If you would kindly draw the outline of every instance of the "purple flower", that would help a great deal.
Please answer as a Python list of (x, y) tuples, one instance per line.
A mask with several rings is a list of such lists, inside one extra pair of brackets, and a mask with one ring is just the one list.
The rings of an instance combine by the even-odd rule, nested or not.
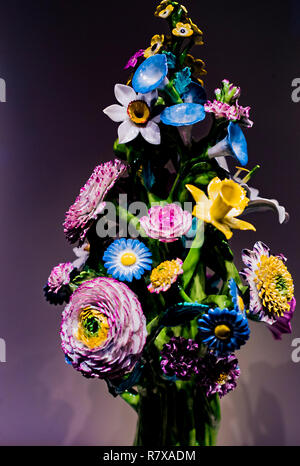
[(124, 70), (130, 68), (130, 67), (135, 68), (136, 64), (137, 64), (138, 58), (144, 55), (145, 50), (141, 49), (140, 49), (131, 57), (124, 68)]
[(240, 374), (240, 371), (237, 358), (232, 354), (219, 358), (209, 352), (199, 361), (198, 368), (198, 377), (200, 385), (206, 390), (206, 396), (210, 396), (216, 393), (221, 397), (225, 395), (236, 387), (236, 381)]
[(184, 210), (178, 204), (168, 204), (164, 206), (155, 206), (150, 208), (147, 216), (142, 217), (140, 220), (140, 224), (145, 231), (148, 237), (156, 239), (162, 242), (172, 242), (177, 240), (188, 232), (192, 225), (192, 214)]
[(164, 373), (169, 377), (176, 377), (180, 379), (187, 380), (191, 378), (191, 376), (197, 372), (198, 353), (199, 347), (195, 341), (191, 339), (186, 339), (182, 337), (172, 337), (168, 343), (164, 344), (161, 353), (161, 367)]
[(70, 281), (70, 274), (74, 268), (73, 264), (70, 262), (66, 263), (61, 263), (52, 269), (50, 276), (49, 276), (47, 284), (49, 288), (49, 292), (50, 291), (54, 293), (57, 294), (60, 289), (63, 285), (68, 285)]
[(112, 278), (98, 277), (98, 278), (84, 282), (72, 295), (69, 305), (63, 310), (61, 329), (62, 348), (66, 356), (66, 360), (77, 370), (87, 377), (93, 377), (110, 379), (121, 377), (132, 369), (140, 356), (146, 340), (146, 320), (142, 310), (141, 305), (136, 296), (126, 285)]
[(284, 318), (288, 313), (292, 313), (290, 304), (294, 295), (294, 287), (292, 277), (285, 264), (286, 258), (281, 255), (271, 255), (269, 247), (260, 241), (254, 244), (253, 250), (244, 249), (242, 252), (242, 259), (246, 267), (242, 270), (241, 275), (248, 283), (250, 292), (249, 317), (253, 314), (260, 320), (272, 325), (278, 322), (278, 318)]
[(291, 326), (291, 320), (293, 316), (296, 306), (296, 299), (293, 297), (291, 301), (288, 303), (290, 307), (290, 309), (288, 312), (284, 312), (283, 316), (280, 317), (276, 316), (276, 322), (271, 325), (268, 324), (267, 326), (272, 333), (274, 338), (277, 340), (281, 340), (282, 338), (282, 334), (291, 334), (292, 331)]
[(123, 174), (126, 169), (126, 167), (120, 160), (116, 159), (115, 160), (104, 163), (95, 168), (91, 176), (83, 187), (81, 188), (80, 193), (76, 199), (74, 204), (70, 207), (66, 215), (64, 223), (64, 232), (69, 242), (74, 243), (79, 240), (80, 244), (82, 244), (85, 238), (87, 232), (93, 222), (104, 209), (105, 205), (104, 199), (109, 190), (113, 187), (118, 178)]

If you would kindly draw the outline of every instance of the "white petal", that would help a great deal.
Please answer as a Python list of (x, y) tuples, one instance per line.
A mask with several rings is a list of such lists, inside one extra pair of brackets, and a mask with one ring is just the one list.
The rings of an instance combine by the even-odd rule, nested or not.
[(144, 100), (147, 104), (150, 107), (153, 100), (157, 100), (158, 96), (158, 92), (157, 89), (154, 90), (148, 93), (144, 94), (138, 94), (138, 99)]
[(115, 122), (121, 122), (126, 120), (129, 118), (127, 113), (127, 109), (124, 107), (117, 104), (113, 104), (103, 110), (104, 113)]
[(124, 144), (129, 142), (136, 138), (138, 136), (139, 132), (140, 131), (138, 127), (131, 123), (132, 122), (128, 120), (121, 123), (121, 124), (118, 129), (118, 133), (119, 141), (120, 144)]
[(162, 142), (161, 141), (160, 129), (158, 125), (152, 121), (149, 121), (146, 127), (141, 128), (140, 131), (143, 137), (147, 142), (151, 144), (158, 145)]
[(159, 123), (160, 121), (160, 114), (151, 119), (151, 121), (156, 122), (154, 123)]
[(119, 103), (120, 103), (125, 107), (127, 108), (130, 102), (137, 99), (137, 95), (133, 89), (132, 87), (126, 85), (120, 84), (116, 84), (114, 89), (115, 93), (115, 96)]

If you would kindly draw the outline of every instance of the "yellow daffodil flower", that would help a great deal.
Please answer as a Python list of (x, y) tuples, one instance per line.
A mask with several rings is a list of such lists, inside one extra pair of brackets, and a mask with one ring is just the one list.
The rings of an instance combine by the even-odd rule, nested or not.
[(246, 196), (246, 192), (238, 183), (228, 179), (222, 180), (215, 176), (208, 186), (208, 196), (200, 189), (192, 185), (185, 185), (190, 192), (197, 203), (193, 210), (193, 215), (205, 222), (209, 223), (222, 232), (228, 240), (232, 237), (232, 233), (231, 229), (248, 230), (256, 231), (252, 224), (236, 218), (236, 217), (242, 213), (250, 200)]

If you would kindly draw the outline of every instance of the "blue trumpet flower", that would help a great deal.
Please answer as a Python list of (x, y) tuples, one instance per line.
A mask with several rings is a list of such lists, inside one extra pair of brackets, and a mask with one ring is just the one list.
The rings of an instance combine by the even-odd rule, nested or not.
[(137, 69), (133, 77), (132, 81), (132, 85), (135, 92), (145, 94), (154, 90), (158, 88), (166, 78), (168, 72), (167, 59), (166, 54), (156, 54), (146, 59)]
[(198, 104), (194, 103), (183, 103), (167, 107), (161, 114), (161, 120), (164, 124), (178, 127), (183, 126), (188, 126), (192, 125), (201, 121), (205, 118), (206, 114), (203, 105)]
[(227, 129), (227, 136), (223, 140), (219, 142), (208, 150), (208, 154), (209, 158), (223, 157), (230, 156), (235, 158), (240, 165), (245, 166), (248, 162), (248, 157), (247, 144), (246, 139), (240, 127), (237, 123), (230, 122)]
[(183, 93), (182, 98), (185, 104), (186, 103), (194, 103), (203, 105), (207, 100), (207, 98), (206, 93), (203, 87), (195, 82), (192, 81), (189, 85), (186, 91)]

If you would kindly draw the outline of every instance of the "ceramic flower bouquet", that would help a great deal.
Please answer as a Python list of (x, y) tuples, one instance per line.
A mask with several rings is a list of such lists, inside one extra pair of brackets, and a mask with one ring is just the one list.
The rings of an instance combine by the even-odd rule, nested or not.
[[(193, 22), (184, 6), (174, 1), (164, 0), (156, 7), (155, 16), (167, 22), (170, 33), (154, 35), (148, 48), (137, 51), (124, 68), (130, 71), (127, 84), (115, 84), (116, 102), (103, 111), (118, 126), (118, 138), (114, 145), (115, 159), (97, 166), (66, 214), (64, 231), (69, 243), (76, 244), (74, 261), (60, 264), (53, 269), (44, 290), (47, 300), (54, 304), (66, 304), (62, 314), (61, 332), (62, 348), (67, 362), (86, 377), (105, 380), (112, 395), (122, 397), (139, 414), (135, 445), (215, 445), (220, 414), (219, 399), (235, 388), (240, 372), (236, 352), (250, 339), (249, 319), (264, 323), (276, 339), (291, 331), (291, 320), (295, 307), (293, 282), (282, 254), (273, 254), (262, 241), (241, 253), (245, 268), (240, 272), (236, 269), (228, 242), (235, 230), (255, 230), (254, 226), (241, 218), (258, 210), (272, 209), (282, 224), (289, 216), (276, 200), (263, 198), (248, 184), (258, 167), (247, 169), (248, 157), (244, 128), (251, 128), (250, 108), (239, 105), (240, 88), (223, 79), (212, 100), (208, 100), (201, 79), (206, 74), (204, 62), (191, 54), (192, 47), (203, 44), (201, 31)], [(206, 118), (211, 120), (210, 132), (199, 140), (193, 138), (192, 129)], [(231, 172), (227, 163), (237, 167)]]

